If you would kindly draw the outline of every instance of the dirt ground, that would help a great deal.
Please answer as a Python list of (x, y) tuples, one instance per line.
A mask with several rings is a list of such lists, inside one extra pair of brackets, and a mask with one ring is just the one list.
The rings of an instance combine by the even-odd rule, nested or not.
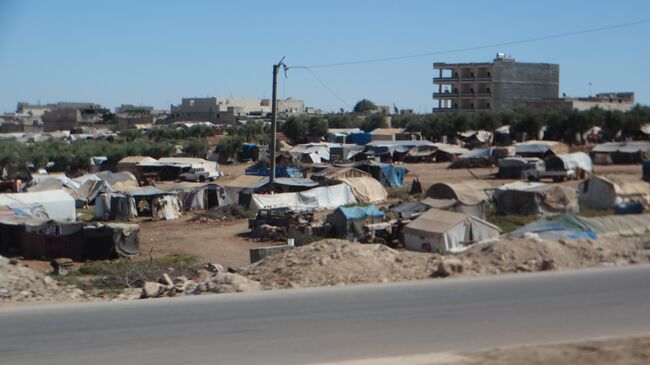
[(614, 339), (599, 341), (592, 341), (563, 344), (528, 346), (503, 348), (481, 352), (464, 354), (465, 359), (453, 362), (443, 363), (450, 365), (513, 365), (517, 364), (538, 365), (606, 365), (612, 364), (623, 365), (644, 365), (650, 363), (650, 337), (637, 337), (633, 338)]

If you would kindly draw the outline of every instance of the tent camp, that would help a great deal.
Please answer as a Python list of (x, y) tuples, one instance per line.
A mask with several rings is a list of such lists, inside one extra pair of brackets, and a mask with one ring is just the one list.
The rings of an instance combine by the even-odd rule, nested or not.
[(499, 168), (496, 177), (500, 179), (518, 179), (522, 178), (522, 173), (528, 164), (534, 164), (542, 161), (538, 158), (509, 157), (501, 159), (498, 160), (498, 166)]
[(430, 158), (436, 151), (437, 149), (434, 143), (426, 140), (374, 140), (366, 145), (366, 155), (371, 157), (378, 156), (385, 160), (401, 161), (407, 159), (414, 160)]
[(420, 203), (426, 206), (428, 210), (430, 208), (441, 210), (450, 211), (466, 214), (481, 219), (486, 219), (486, 212), (487, 202), (482, 202), (478, 204), (471, 205), (467, 205), (456, 199), (443, 199), (425, 198)]
[(332, 180), (336, 180), (342, 178), (353, 178), (366, 176), (371, 177), (370, 173), (351, 167), (343, 167), (329, 166), (319, 171), (315, 172), (310, 175), (311, 179), (315, 181)]
[(126, 194), (114, 193), (102, 193), (97, 196), (95, 200), (94, 219), (104, 221), (108, 220), (125, 221), (136, 219), (138, 213), (136, 207), (134, 198)]
[(232, 180), (224, 182), (222, 184), (229, 196), (233, 204), (239, 204), (247, 207), (250, 203), (250, 198), (253, 193), (260, 192), (263, 187), (268, 184), (268, 177), (251, 175), (241, 175)]
[(340, 207), (326, 217), (326, 221), (332, 226), (332, 233), (334, 237), (352, 240), (355, 238), (360, 238), (364, 236), (364, 230), (363, 226), (368, 223), (373, 223), (382, 222), (385, 215), (382, 211), (378, 210), (374, 204), (367, 206)]
[(596, 209), (612, 209), (618, 204), (628, 202), (640, 202), (647, 206), (650, 204), (650, 184), (638, 177), (622, 175), (612, 176), (603, 176), (595, 175), (581, 182), (578, 189), (580, 203), (586, 207)]
[(232, 202), (224, 187), (216, 184), (207, 184), (195, 186), (183, 184), (175, 187), (173, 190), (178, 194), (178, 198), (181, 203), (183, 211), (192, 211), (209, 209), (214, 207), (232, 205)]
[(495, 190), (493, 197), (498, 212), (502, 214), (529, 215), (550, 215), (566, 213), (577, 213), (579, 209), (576, 190), (567, 186), (555, 184), (550, 184), (527, 182), (513, 182), (513, 183), (502, 185)]
[(522, 157), (536, 157), (542, 159), (551, 155), (562, 154), (569, 153), (569, 147), (563, 143), (555, 141), (535, 140), (523, 142), (515, 144), (515, 154)]
[(345, 184), (323, 187), (319, 187), (299, 193), (258, 194), (253, 194), (251, 200), (250, 209), (256, 211), (260, 209), (278, 207), (288, 207), (296, 210), (319, 209), (330, 209), (351, 204), (356, 204), (357, 201), (349, 185)]
[[(119, 192), (128, 192), (139, 188), (139, 184), (137, 179), (132, 173), (128, 172), (118, 172), (114, 173), (109, 171), (100, 172), (94, 175), (96, 178), (105, 181), (114, 191)], [(88, 179), (93, 179), (93, 177), (89, 175)]]
[(151, 216), (153, 220), (173, 220), (179, 218), (181, 214), (180, 204), (176, 192), (166, 192), (151, 186), (146, 186), (130, 192), (127, 194), (132, 197), (135, 201), (138, 216)]
[(448, 168), (471, 168), (490, 167), (494, 166), (499, 159), (512, 156), (513, 150), (507, 147), (490, 147), (486, 148), (477, 148), (460, 155)]
[(350, 161), (364, 157), (363, 152), (366, 148), (364, 145), (350, 144), (343, 144), (339, 145), (330, 147), (330, 162), (345, 162)]
[(340, 178), (339, 181), (350, 186), (351, 189), (358, 202), (363, 204), (384, 202), (388, 196), (386, 189), (378, 181), (371, 177), (363, 176), (365, 177), (360, 177)]
[(597, 145), (591, 151), (591, 156), (595, 164), (603, 165), (606, 164), (632, 164), (641, 163), (650, 153), (650, 141), (632, 141), (628, 142), (609, 142)]
[(408, 224), (403, 229), (405, 249), (412, 251), (450, 253), (462, 252), (468, 248), (470, 244), (487, 240), (498, 237), (500, 233), (499, 228), (481, 219), (460, 213), (434, 209), (430, 209)]
[(122, 159), (117, 163), (116, 168), (117, 171), (126, 171), (131, 173), (135, 176), (139, 176), (140, 172), (140, 165), (152, 164), (156, 164), (158, 162), (155, 159), (147, 156), (129, 156)]
[(41, 217), (63, 221), (76, 221), (76, 208), (75, 199), (67, 192), (63, 190), (50, 190), (52, 191), (0, 194), (0, 206), (8, 207), (15, 214), (19, 216), (30, 217)]
[(468, 150), (457, 145), (452, 144), (438, 143), (434, 143), (435, 149), (436, 147), (435, 158), (436, 162), (454, 161), (460, 156), (468, 152)]

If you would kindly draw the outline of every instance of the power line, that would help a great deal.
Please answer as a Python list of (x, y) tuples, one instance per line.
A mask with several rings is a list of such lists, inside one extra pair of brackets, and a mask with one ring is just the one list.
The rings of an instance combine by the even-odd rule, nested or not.
[(335, 97), (349, 108), (352, 109), (352, 106), (345, 101), (344, 99), (339, 96), (329, 87), (310, 69), (310, 67), (301, 66), (299, 67), (290, 67), (293, 68), (303, 68), (307, 70), (312, 76), (318, 82), (326, 89)]
[(336, 63), (307, 66), (299, 67), (302, 68), (312, 69), (319, 68), (325, 68), (363, 64), (384, 62), (408, 59), (463, 52), (482, 49), (500, 47), (560, 38), (615, 29), (643, 24), (650, 23), (650, 19), (608, 26), (577, 31), (550, 35), (518, 40), (478, 46), (434, 52), (409, 55), (370, 59)]

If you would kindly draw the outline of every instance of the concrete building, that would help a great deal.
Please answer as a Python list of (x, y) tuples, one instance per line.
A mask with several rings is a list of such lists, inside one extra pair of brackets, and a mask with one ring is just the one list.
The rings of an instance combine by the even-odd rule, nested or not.
[(43, 123), (44, 132), (49, 132), (61, 130), (70, 130), (85, 125), (91, 125), (102, 122), (106, 116), (110, 113), (109, 109), (103, 107), (97, 104), (91, 103), (69, 103), (48, 104), (49, 109), (42, 114), (41, 119)]
[(432, 111), (437, 112), (456, 110), (461, 111), (509, 111), (528, 102), (559, 97), (559, 65), (543, 63), (522, 63), (499, 53), (493, 62), (479, 63), (458, 63), (454, 64), (440, 63), (433, 63), (435, 74), (433, 79), (434, 87), (433, 97), (435, 106)]
[[(265, 117), (271, 113), (271, 99), (253, 99), (231, 98), (222, 99), (213, 97), (207, 98), (183, 98), (180, 105), (171, 105), (170, 121), (207, 121), (220, 124), (230, 124), (235, 122), (239, 119), (249, 116), (261, 117)], [(304, 101), (291, 98), (282, 100), (278, 100), (277, 113), (290, 114), (301, 114), (305, 113)]]
[(578, 110), (582, 111), (591, 109), (597, 107), (606, 110), (610, 110), (627, 111), (633, 108), (635, 104), (635, 96), (634, 92), (607, 92), (594, 95), (596, 96), (580, 97), (570, 97), (564, 96), (561, 98), (554, 98), (527, 102), (526, 105), (533, 108), (558, 108), (572, 110)]

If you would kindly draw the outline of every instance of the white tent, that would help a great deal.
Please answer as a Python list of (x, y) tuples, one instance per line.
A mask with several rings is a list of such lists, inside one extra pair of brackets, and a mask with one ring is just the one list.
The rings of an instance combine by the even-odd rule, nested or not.
[(385, 202), (388, 196), (388, 193), (382, 184), (377, 180), (371, 177), (349, 177), (347, 178), (340, 178), (338, 180), (350, 186), (354, 195), (359, 202), (363, 204)]
[(0, 194), (0, 206), (6, 206), (13, 210), (16, 209), (25, 212), (31, 210), (31, 207), (40, 206), (44, 209), (49, 219), (59, 220), (76, 221), (76, 216), (75, 199), (64, 190), (51, 190), (51, 191), (4, 194)]
[(412, 251), (450, 253), (462, 252), (468, 248), (470, 244), (498, 237), (500, 233), (499, 228), (481, 219), (464, 214), (455, 212), (430, 209), (404, 227), (403, 231), (405, 248)]
[(626, 177), (625, 175), (611, 176), (594, 176), (581, 182), (579, 186), (579, 200), (581, 204), (589, 208), (598, 209), (612, 209), (618, 204), (625, 202), (640, 202), (647, 206), (650, 204), (650, 184), (637, 177)]
[(288, 207), (299, 210), (310, 209), (331, 209), (350, 204), (356, 204), (357, 201), (349, 185), (342, 184), (325, 187), (320, 187), (305, 191), (296, 193), (262, 194), (253, 194), (250, 209), (256, 211), (260, 209), (276, 207)]

